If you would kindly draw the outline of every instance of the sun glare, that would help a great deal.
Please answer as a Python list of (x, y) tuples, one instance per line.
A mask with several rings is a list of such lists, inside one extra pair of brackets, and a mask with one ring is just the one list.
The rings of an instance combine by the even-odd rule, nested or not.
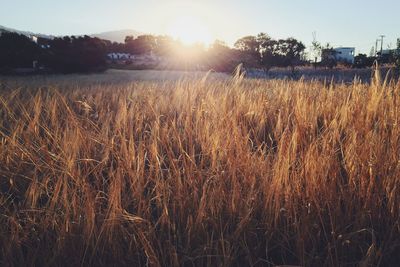
[(184, 17), (179, 17), (174, 21), (171, 24), (168, 28), (167, 33), (171, 36), (181, 41), (185, 44), (190, 45), (196, 43), (202, 43), (206, 45), (210, 45), (213, 41), (210, 33), (206, 26), (202, 21), (195, 17), (183, 16)]

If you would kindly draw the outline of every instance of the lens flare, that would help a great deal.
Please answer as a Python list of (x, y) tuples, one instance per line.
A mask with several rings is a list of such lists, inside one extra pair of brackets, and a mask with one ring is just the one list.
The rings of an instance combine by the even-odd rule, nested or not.
[(167, 34), (179, 40), (183, 43), (189, 45), (197, 43), (202, 43), (209, 46), (212, 42), (212, 38), (210, 33), (205, 24), (201, 22), (201, 20), (195, 17), (187, 16), (182, 16), (173, 21), (169, 27), (168, 26)]

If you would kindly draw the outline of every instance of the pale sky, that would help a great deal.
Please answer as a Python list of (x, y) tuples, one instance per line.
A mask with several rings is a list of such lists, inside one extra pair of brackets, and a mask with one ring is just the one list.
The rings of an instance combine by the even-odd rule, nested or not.
[(188, 17), (193, 18), (197, 27), (186, 25), (198, 30), (200, 24), (201, 30), (207, 32), (208, 38), (225, 40), (230, 46), (239, 38), (246, 35), (254, 35), (260, 32), (265, 32), (274, 38), (296, 37), (308, 46), (312, 40), (312, 33), (317, 32), (317, 40), (324, 44), (328, 42), (335, 46), (355, 46), (358, 52), (369, 53), (379, 35), (385, 34), (384, 48), (396, 46), (396, 40), (400, 35), (400, 0), (382, 0), (378, 1), (364, 0), (339, 0), (335, 1), (319, 0), (255, 0), (251, 1), (227, 0), (208, 0), (194, 1), (174, 0), (170, 1), (164, 0), (116, 0), (110, 1), (100, 0), (0, 0), (0, 25), (21, 30), (26, 30), (38, 33), (58, 35), (75, 35), (96, 33), (113, 30), (130, 29), (153, 34), (165, 34), (170, 33), (170, 27), (186, 23), (179, 18)]

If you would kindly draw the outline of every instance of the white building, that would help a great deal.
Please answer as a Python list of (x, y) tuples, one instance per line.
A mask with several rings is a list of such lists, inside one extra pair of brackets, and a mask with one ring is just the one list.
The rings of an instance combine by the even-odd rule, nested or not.
[(354, 63), (355, 53), (355, 48), (353, 47), (341, 47), (339, 48), (335, 48), (333, 49), (335, 53), (334, 52), (334, 56), (337, 62), (349, 63), (352, 64)]
[(135, 56), (129, 53), (108, 53), (107, 56), (110, 60), (131, 60), (135, 58)]
[(144, 63), (149, 63), (158, 62), (162, 60), (162, 58), (157, 56), (152, 52), (144, 54), (135, 54), (125, 53), (113, 52), (107, 54), (108, 59), (111, 60), (119, 62), (124, 62), (128, 61)]

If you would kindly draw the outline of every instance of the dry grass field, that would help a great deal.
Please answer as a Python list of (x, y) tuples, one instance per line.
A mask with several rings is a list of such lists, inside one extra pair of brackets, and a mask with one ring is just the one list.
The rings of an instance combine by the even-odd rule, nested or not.
[(247, 80), (237, 76), (231, 79), (211, 80), (206, 76), (202, 78), (159, 82), (145, 81), (110, 84), (40, 85), (39, 81), (0, 84), (0, 266), (97, 266), (101, 265), (158, 266), (262, 266), (285, 265), (320, 266), (396, 266), (400, 260), (400, 83), (376, 79), (370, 84), (324, 84), (319, 82)]

